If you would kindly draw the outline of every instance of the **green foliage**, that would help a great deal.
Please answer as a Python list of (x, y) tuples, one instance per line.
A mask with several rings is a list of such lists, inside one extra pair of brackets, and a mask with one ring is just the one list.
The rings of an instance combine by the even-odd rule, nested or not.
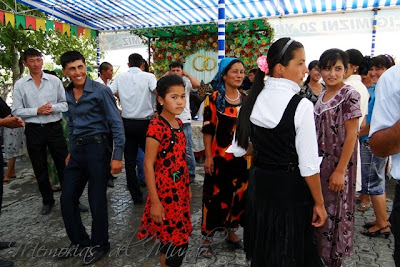
[[(23, 74), (23, 68), (19, 60), (24, 50), (30, 47), (38, 49), (45, 55), (50, 56), (56, 64), (59, 64), (59, 57), (65, 52), (71, 50), (76, 50), (81, 52), (85, 57), (88, 65), (95, 64), (96, 60), (96, 51), (97, 45), (95, 40), (84, 36), (79, 37), (75, 36), (69, 36), (58, 31), (51, 31), (47, 32), (39, 30), (32, 30), (18, 29), (13, 27), (9, 24), (5, 26), (0, 24), (0, 70), (0, 84), (13, 81), (13, 83)], [(48, 19), (47, 15), (39, 11), (30, 8), (19, 3), (15, 3), (14, 0), (0, 0), (0, 9), (13, 13), (15, 9), (20, 12), (25, 10), (24, 15), (28, 15)]]

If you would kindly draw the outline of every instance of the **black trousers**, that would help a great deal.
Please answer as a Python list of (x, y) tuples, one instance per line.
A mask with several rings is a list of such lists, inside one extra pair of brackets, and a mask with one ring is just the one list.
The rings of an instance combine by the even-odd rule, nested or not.
[(60, 121), (42, 125), (39, 124), (27, 123), (25, 129), (27, 148), (32, 165), (43, 201), (43, 204), (51, 204), (55, 203), (49, 179), (47, 159), (47, 149), (48, 147), (56, 167), (61, 186), (63, 182), (63, 173), (65, 166), (65, 160), (68, 154), (68, 150)]
[(392, 211), (389, 220), (391, 224), (391, 230), (394, 236), (395, 245), (394, 246), (394, 258), (396, 267), (400, 267), (400, 180), (398, 180), (396, 185)]
[[(62, 187), (61, 202), (61, 211), (67, 234), (73, 244), (99, 246), (100, 250), (109, 248), (107, 200), (106, 192), (107, 188), (108, 177), (107, 173), (110, 169), (110, 146), (106, 141), (99, 144), (89, 144), (72, 147), (70, 154), (70, 160), (64, 171), (64, 182)], [(92, 218), (92, 234), (90, 239), (82, 222), (78, 205), (80, 197), (86, 184), (88, 182), (88, 195)]]
[(123, 118), (124, 127), (125, 131), (125, 138), (126, 138), (124, 151), (125, 165), (126, 174), (127, 182), (127, 186), (134, 202), (143, 200), (143, 195), (140, 189), (137, 177), (136, 168), (136, 159), (139, 145), (145, 152), (145, 144), (146, 134), (150, 120), (141, 120), (127, 119)]

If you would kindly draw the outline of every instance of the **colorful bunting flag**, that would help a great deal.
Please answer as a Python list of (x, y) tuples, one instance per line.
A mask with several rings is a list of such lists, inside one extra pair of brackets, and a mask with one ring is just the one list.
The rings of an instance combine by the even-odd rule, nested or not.
[(39, 30), (45, 31), (46, 29), (46, 20), (42, 19), (36, 18), (36, 29)]
[(91, 29), (85, 28), (84, 31), (84, 36), (86, 36), (88, 38), (92, 37), (91, 36)]
[(31, 28), (32, 30), (36, 30), (36, 19), (33, 17), (26, 16), (25, 19), (26, 28), (28, 29)]
[(4, 11), (0, 11), (0, 22), (3, 26), (4, 24)]
[(22, 29), (26, 29), (25, 20), (25, 16), (21, 15), (15, 15), (16, 25), (17, 28), (21, 27)]
[(54, 21), (47, 20), (46, 23), (46, 32), (51, 31), (49, 30), (54, 30)]
[(70, 31), (71, 35), (76, 36), (78, 36), (78, 27), (73, 25), (70, 26)]
[(97, 31), (92, 29), (91, 32), (91, 38), (94, 39), (97, 37)]
[(0, 25), (6, 25), (9, 23), (14, 27), (25, 29), (42, 30), (47, 32), (51, 30), (58, 30), (63, 34), (78, 36), (78, 37), (83, 35), (89, 38), (97, 38), (98, 32), (94, 30), (64, 23), (56, 22), (49, 20), (16, 14), (0, 11)]
[(66, 35), (70, 36), (70, 25), (69, 24), (65, 24), (64, 22), (63, 26), (63, 30), (62, 33), (64, 34), (68, 34)]
[(15, 18), (14, 14), (6, 12), (5, 13), (5, 24), (6, 26), (9, 22), (11, 25), (11, 26), (15, 27)]
[(78, 36), (80, 36), (84, 34), (84, 28), (82, 27), (78, 27)]
[(56, 31), (58, 30), (61, 34), (63, 31), (63, 23), (57, 22), (55, 22), (54, 25), (54, 30)]

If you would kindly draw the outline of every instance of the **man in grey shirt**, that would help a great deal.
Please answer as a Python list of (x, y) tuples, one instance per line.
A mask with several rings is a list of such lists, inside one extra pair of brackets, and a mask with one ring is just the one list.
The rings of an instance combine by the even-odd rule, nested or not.
[(14, 86), (14, 94), (12, 111), (12, 115), (21, 117), (25, 122), (26, 126), (25, 131), (28, 152), (43, 200), (42, 215), (49, 214), (55, 202), (49, 179), (46, 151), (48, 147), (55, 164), (61, 185), (63, 181), (63, 173), (65, 166), (65, 160), (68, 154), (66, 142), (64, 138), (62, 124), (61, 126), (62, 112), (67, 112), (68, 108), (65, 95), (65, 91), (61, 82), (57, 77), (42, 72), (43, 60), (42, 55), (37, 49), (29, 48), (23, 53), (23, 60), (24, 66), (29, 68), (29, 74), (16, 82)]

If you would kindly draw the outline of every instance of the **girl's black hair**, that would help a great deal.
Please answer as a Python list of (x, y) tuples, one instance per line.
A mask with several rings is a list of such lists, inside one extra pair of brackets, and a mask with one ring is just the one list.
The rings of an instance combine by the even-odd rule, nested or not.
[(359, 74), (361, 75), (365, 75), (363, 76), (367, 75), (369, 70), (370, 70), (371, 66), (371, 57), (369, 56), (365, 56), (364, 55), (363, 60), (359, 68)]
[(384, 54), (382, 55), (381, 55), (371, 58), (371, 61), (370, 68), (375, 67), (381, 68), (383, 67), (387, 69), (395, 65), (394, 59), (389, 55), (385, 54)]
[(361, 75), (365, 75), (368, 73), (369, 67), (369, 57), (364, 57), (360, 51), (356, 49), (348, 49), (350, 50), (346, 50), (346, 52), (349, 58), (349, 63), (356, 66), (360, 66), (359, 67), (357, 70), (356, 74)]
[(325, 69), (326, 67), (330, 67), (335, 65), (338, 61), (342, 61), (343, 64), (345, 69), (347, 69), (349, 62), (349, 58), (347, 54), (347, 53), (342, 50), (334, 48), (333, 49), (329, 49), (322, 53), (319, 60), (319, 66), (321, 70)]
[[(160, 96), (161, 98), (165, 98), (165, 96), (168, 92), (170, 87), (173, 86), (181, 85), (185, 87), (184, 81), (183, 81), (182, 77), (181, 77), (177, 75), (167, 75), (158, 80), (156, 89), (157, 93), (157, 96)], [(163, 108), (161, 104), (156, 100), (157, 105), (156, 107), (158, 114), (161, 114)]]
[[(294, 59), (294, 51), (298, 49), (303, 48), (303, 46), (300, 42), (294, 41), (287, 37), (281, 38), (272, 44), (269, 49), (267, 56), (267, 60), (269, 71), (270, 73), (265, 73), (259, 69), (258, 69), (255, 75), (254, 81), (249, 95), (244, 101), (240, 111), (237, 125), (236, 134), (236, 139), (240, 147), (247, 149), (249, 140), (250, 116), (254, 105), (258, 96), (264, 87), (264, 78), (266, 74), (270, 76), (274, 76), (274, 67), (279, 63), (284, 66), (288, 65), (290, 60)], [(284, 52), (283, 50), (287, 43), (291, 42), (289, 46), (288, 45)]]
[[(318, 66), (319, 61), (318, 60), (314, 60), (310, 62), (308, 66), (309, 73), (312, 69)], [(308, 74), (306, 81), (304, 82), (304, 86), (309, 84), (309, 83), (311, 79), (310, 74)]]

